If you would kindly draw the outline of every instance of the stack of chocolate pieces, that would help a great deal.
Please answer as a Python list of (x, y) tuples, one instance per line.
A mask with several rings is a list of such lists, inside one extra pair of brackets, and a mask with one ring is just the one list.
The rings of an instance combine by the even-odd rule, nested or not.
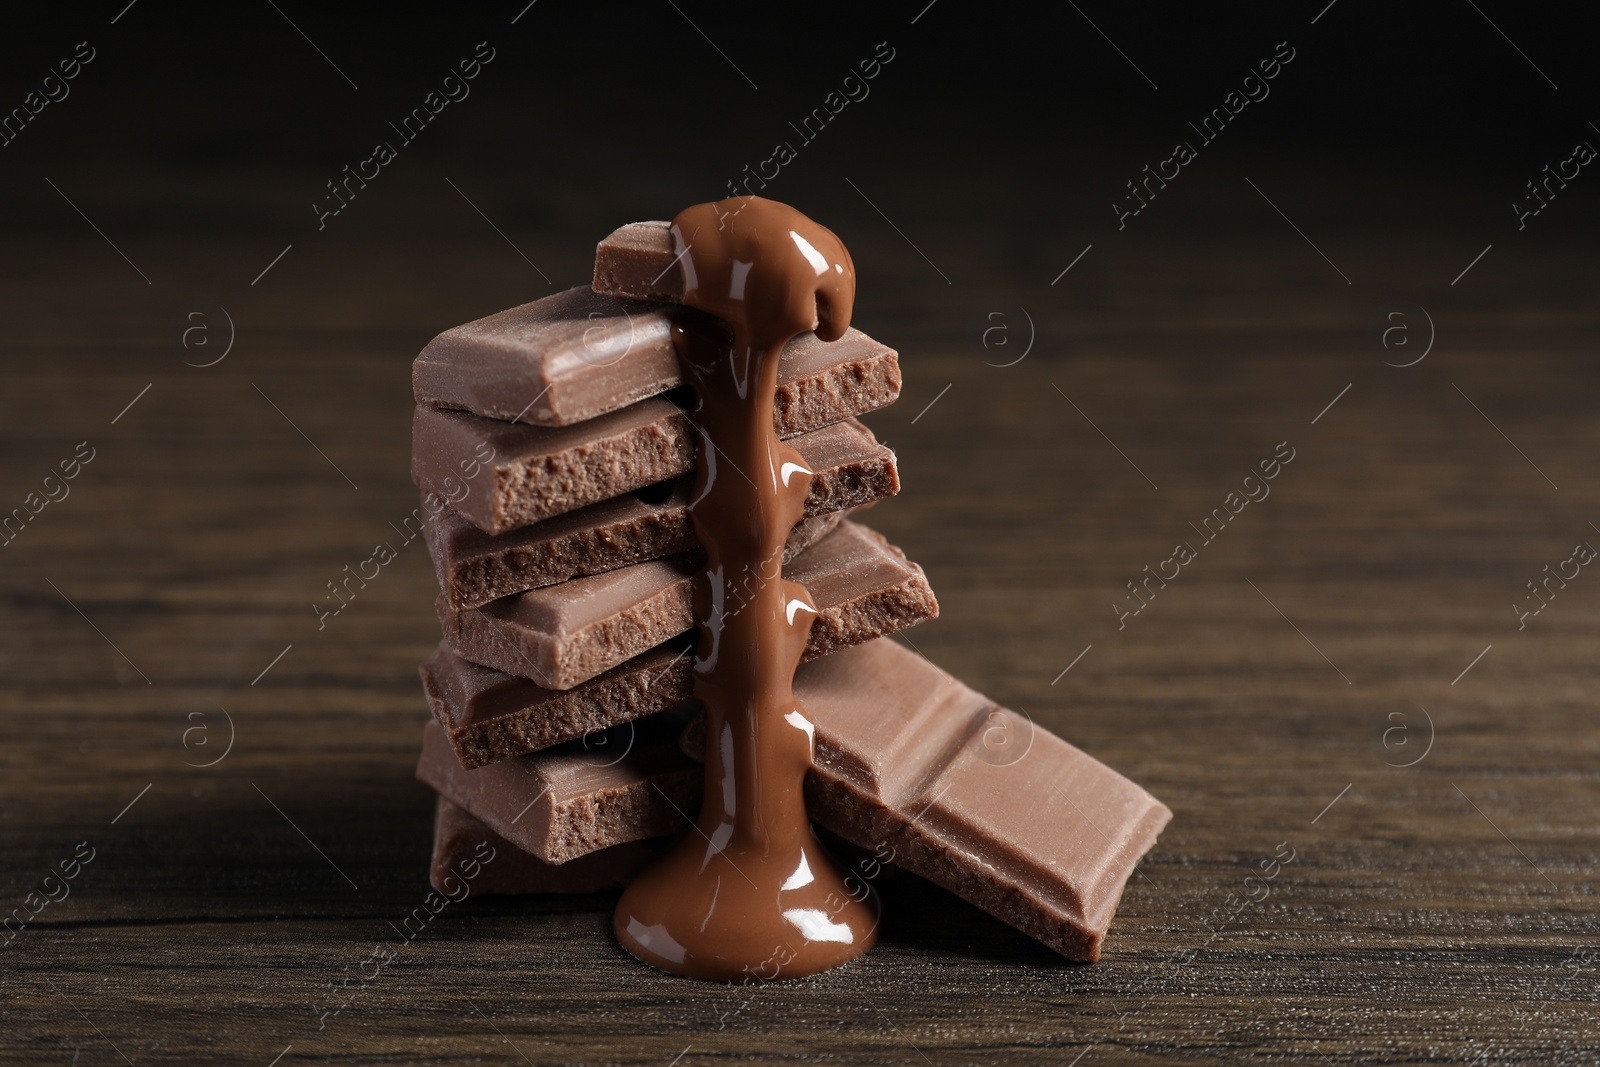
[[(693, 702), (693, 584), (703, 560), (687, 510), (698, 448), (670, 331), (684, 288), (666, 223), (633, 223), (599, 244), (593, 288), (577, 288), (445, 331), (414, 362), (413, 477), (423, 494), (426, 539), (439, 576), (442, 643), (420, 671), (431, 710), (417, 776), (439, 793), (431, 880), (441, 892), (512, 893), (588, 892), (620, 886), (690, 824), (700, 798), (704, 733)], [(815, 473), (805, 515), (788, 539), (783, 577), (804, 584), (819, 611), (794, 688), (815, 723), (815, 765), (806, 783), (809, 812), (818, 824), (946, 887), (1074, 959), (1094, 960), (1126, 880), (1171, 814), (1140, 787), (959, 682), (887, 636), (938, 614), (923, 571), (859, 519), (859, 512), (899, 489), (895, 458), (856, 418), (895, 401), (902, 383), (896, 353), (853, 328), (832, 344), (803, 333), (783, 351), (774, 426)]]

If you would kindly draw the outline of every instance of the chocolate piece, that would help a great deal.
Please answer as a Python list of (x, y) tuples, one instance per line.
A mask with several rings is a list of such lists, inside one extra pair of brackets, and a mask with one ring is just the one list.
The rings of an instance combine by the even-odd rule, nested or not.
[[(465, 413), (420, 406), (414, 411), (412, 473), (417, 486), (441, 499), (480, 530), (497, 534), (683, 475), (693, 467), (695, 447), (685, 414), (667, 400), (656, 397), (572, 427), (543, 428), (503, 422)], [(899, 491), (893, 456), (860, 422), (850, 419), (803, 432), (790, 442), (812, 471), (842, 474), (842, 478), (819, 477), (806, 504), (806, 514), (821, 514)]]
[[(687, 513), (689, 484), (681, 482), (636, 491), (497, 536), (486, 534), (447, 508), (423, 512), (422, 529), (441, 588), (455, 609), (474, 608), (505, 596), (688, 551), (699, 547)], [(840, 465), (821, 473), (822, 482), (842, 485), (844, 494), (832, 494), (833, 501), (843, 503), (859, 495), (896, 485), (895, 479), (876, 476), (865, 467), (840, 457)], [(785, 547), (786, 561), (833, 529), (844, 512), (832, 512), (804, 517), (791, 532)], [(849, 509), (858, 512), (874, 501), (864, 500)], [(875, 449), (868, 462), (877, 464)]]
[(808, 807), (816, 821), (861, 846), (893, 848), (893, 862), (944, 887), (1073, 960), (1095, 961), (1127, 880), (1172, 813), (1142, 788), (1031, 721), (993, 703), (915, 653), (881, 639), (804, 667), (797, 687), (816, 725), (815, 768), (808, 780)]
[[(465, 410), (488, 417), (547, 426), (570, 425), (613, 411), (684, 384), (671, 342), (671, 315), (684, 316), (683, 309), (617, 299), (580, 287), (449, 329), (429, 343), (413, 363), (413, 389), (418, 403)], [(898, 395), (901, 380), (895, 351), (852, 329), (835, 342), (824, 342), (808, 331), (784, 347), (775, 398), (777, 427), (812, 427), (844, 417), (887, 405)]]
[(598, 737), (586, 738), (559, 749), (506, 760), (480, 770), (467, 770), (456, 758), (442, 729), (434, 721), (426, 725), (416, 776), (447, 799), (470, 812), (500, 836), (546, 863), (560, 864), (621, 843), (669, 834), (683, 829), (700, 789), (700, 771), (678, 748), (683, 716), (662, 714)]
[(457, 655), (468, 661), (529, 679), (548, 689), (567, 690), (687, 630), (693, 622), (689, 604), (692, 580), (701, 563), (692, 555), (655, 560), (497, 600), (481, 608), (458, 612), (449, 607), (442, 594), (435, 603), (445, 640)]
[(684, 279), (668, 221), (649, 221), (627, 224), (614, 231), (597, 245), (592, 289), (598, 293), (676, 303), (683, 302)]
[(424, 691), (436, 721), (443, 727), (460, 763), (469, 769), (539, 750), (657, 712), (693, 697), (689, 643), (686, 639), (651, 650), (574, 689), (565, 691), (547, 690), (534, 682), (462, 660), (443, 641), (419, 669)]
[[(694, 624), (693, 585), (704, 558), (695, 555), (648, 562), (504, 598), (478, 609), (456, 612), (440, 597), (437, 607), (446, 640), (461, 658), (532, 680), (549, 689), (567, 690), (690, 629)], [(833, 532), (798, 555), (783, 576), (807, 589), (818, 613), (807, 643), (807, 659), (936, 617), (938, 606), (921, 570), (874, 530), (846, 521)], [(730, 615), (744, 608), (756, 575), (733, 576), (725, 609)]]
[(529, 894), (578, 894), (617, 889), (640, 869), (661, 854), (661, 842), (652, 840), (631, 841), (597, 850), (563, 864), (550, 864), (510, 843), (464, 809), (441, 796), (437, 798), (430, 885), (441, 894), (457, 900), (486, 895)]

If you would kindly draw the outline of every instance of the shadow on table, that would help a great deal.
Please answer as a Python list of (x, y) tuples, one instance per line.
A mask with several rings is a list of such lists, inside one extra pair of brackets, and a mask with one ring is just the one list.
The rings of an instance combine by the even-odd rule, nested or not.
[[(428, 876), (434, 805), (433, 793), (406, 775), (349, 782), (318, 774), (292, 780), (281, 775), (239, 773), (196, 794), (177, 781), (150, 797), (110, 834), (96, 841), (96, 919), (297, 918), (384, 916), (405, 911), (429, 894)], [(938, 886), (903, 871), (893, 871), (879, 885), (885, 901), (881, 943), (935, 954), (1035, 967), (1072, 968), (1074, 964)], [(610, 912), (618, 894), (479, 896), (468, 905), (485, 918)]]
[(939, 886), (904, 871), (896, 871), (882, 888), (884, 916), (880, 932), (880, 943), (960, 959), (1042, 968), (1073, 969), (1083, 966), (1069, 960)]

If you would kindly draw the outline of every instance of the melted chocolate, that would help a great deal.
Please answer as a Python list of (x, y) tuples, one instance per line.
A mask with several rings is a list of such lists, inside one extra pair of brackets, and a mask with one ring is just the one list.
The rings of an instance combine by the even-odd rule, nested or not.
[(707, 710), (705, 793), (696, 826), (665, 859), (634, 880), (619, 902), (613, 921), (619, 941), (639, 959), (675, 974), (726, 981), (797, 978), (835, 967), (863, 953), (875, 940), (879, 905), (861, 882), (845, 879), (818, 843), (807, 815), (801, 787), (813, 757), (814, 729), (791, 684), (817, 610), (803, 586), (780, 578), (783, 543), (803, 511), (812, 474), (772, 429), (781, 347), (795, 335), (813, 329), (823, 341), (837, 340), (849, 326), (855, 291), (853, 262), (837, 236), (785, 205), (751, 196), (687, 208), (670, 228), (684, 279), (684, 303), (715, 318), (685, 316), (672, 335), (684, 378), (697, 393), (690, 417), (699, 436), (699, 460), (690, 515), (708, 558), (695, 595), (699, 630), (694, 693)]

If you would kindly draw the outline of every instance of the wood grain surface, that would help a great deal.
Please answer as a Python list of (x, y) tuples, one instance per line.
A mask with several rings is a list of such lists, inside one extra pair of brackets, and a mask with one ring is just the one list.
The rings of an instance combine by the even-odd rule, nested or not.
[[(234, 214), (203, 174), (78, 167), (53, 175), (83, 218), (32, 173), (8, 183), (8, 204), (42, 222), (6, 231), (0, 511), (21, 505), (86, 440), (94, 457), (1, 551), (0, 906), (26, 908), (62, 861), (94, 856), (0, 951), (0, 1063), (695, 1064), (719, 1062), (1132, 1064), (1226, 1062), (1591, 1063), (1598, 1054), (1596, 682), (1600, 576), (1583, 569), (1518, 629), (1527, 583), (1600, 538), (1594, 256), (1561, 228), (1509, 241), (1498, 190), (1480, 190), (1482, 227), (1382, 216), (1314, 163), (1235, 158), (1195, 172), (1164, 224), (1077, 234), (1032, 208), (1065, 192), (1059, 172), (952, 165), (939, 175), (855, 174), (857, 193), (831, 175), (796, 202), (845, 237), (861, 271), (858, 326), (902, 351), (902, 401), (866, 421), (900, 455), (904, 491), (869, 520), (925, 567), (944, 614), (907, 637), (928, 658), (1150, 788), (1176, 816), (1130, 884), (1098, 965), (1071, 965), (944, 892), (903, 873), (890, 878), (881, 946), (842, 971), (774, 988), (708, 986), (655, 973), (623, 954), (609, 932), (611, 896), (452, 903), (410, 941), (398, 925), (426, 897), (432, 796), (411, 777), (426, 711), (414, 669), (438, 638), (427, 552), (395, 529), (417, 503), (408, 475), (411, 356), (438, 330), (584, 280), (593, 242), (615, 225), (703, 197), (672, 173), (651, 187), (593, 160), (560, 206), (518, 198), (516, 167), (472, 171), (480, 216), (448, 184), (463, 173), (417, 160), (325, 232), (312, 229), (296, 196), (281, 216)], [(1196, 529), (1262, 461), (1293, 450), (1269, 488), (1204, 542)], [(320, 628), (313, 605), (384, 541), (399, 555)], [(1182, 542), (1195, 556), (1134, 615), (1126, 586)], [(263, 187), (316, 189), (321, 173), (284, 170)], [(955, 197), (988, 206), (979, 221), (942, 210)], [(1454, 286), (1450, 279), (1491, 239), (1496, 249)]]

